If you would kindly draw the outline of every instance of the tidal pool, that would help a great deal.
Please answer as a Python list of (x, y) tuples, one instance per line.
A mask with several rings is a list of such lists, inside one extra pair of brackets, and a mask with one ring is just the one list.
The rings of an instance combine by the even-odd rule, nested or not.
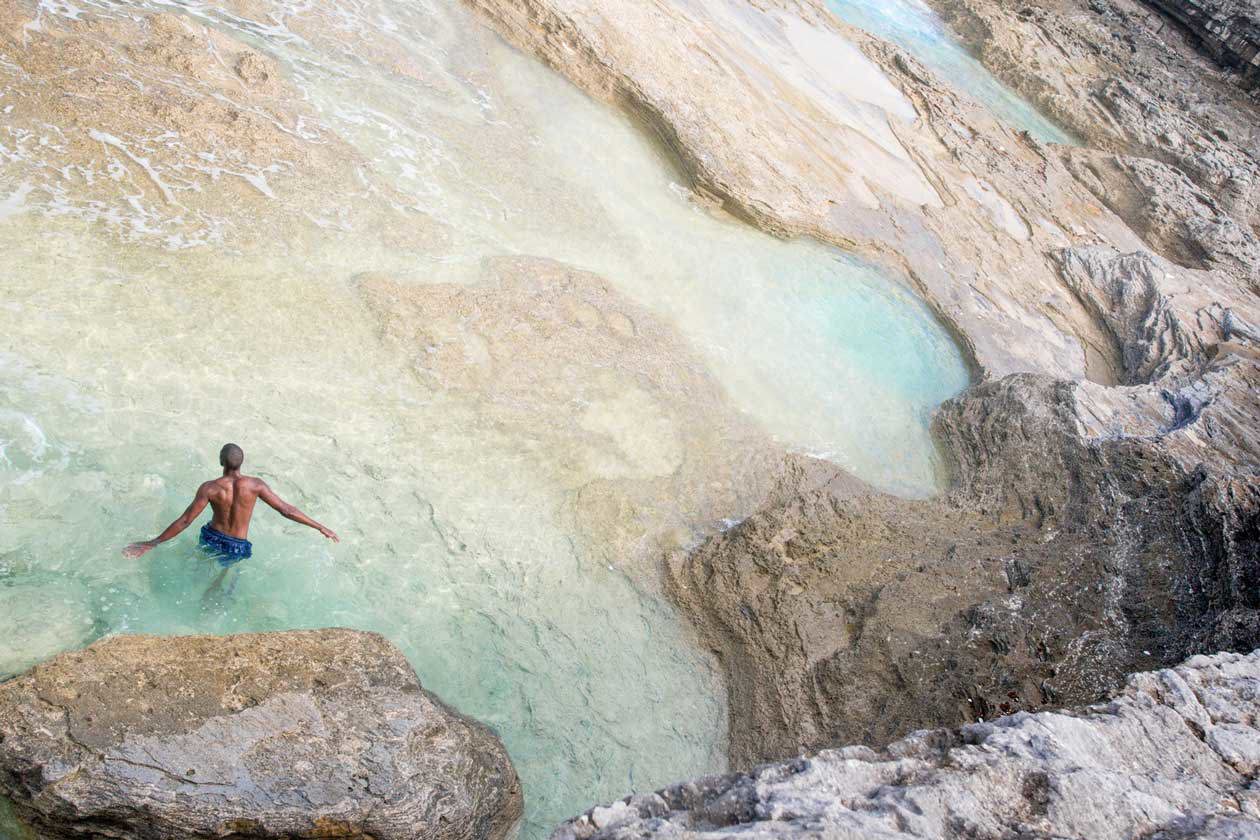
[(828, 0), (828, 6), (843, 20), (902, 46), (945, 80), (968, 94), (976, 101), (988, 107), (998, 119), (1043, 141), (1065, 144), (1073, 142), (1070, 135), (995, 77), (955, 39), (939, 16), (922, 0)]
[[(0, 517), (0, 676), (109, 632), (211, 633), (338, 625), (381, 631), (404, 649), (428, 688), (500, 731), (525, 784), (528, 838), (592, 803), (723, 767), (724, 699), (712, 666), (642, 572), (619, 555), (665, 513), (684, 523), (683, 545), (742, 512), (685, 498), (630, 505), (682, 469), (716, 470), (708, 484), (733, 483), (725, 471), (749, 442), (828, 457), (879, 487), (917, 497), (934, 492), (941, 478), (927, 425), (933, 408), (969, 381), (962, 355), (919, 300), (873, 267), (819, 244), (778, 241), (695, 205), (653, 147), (623, 119), (491, 36), (455, 2), (204, 3), (83, 1), (40, 5), (31, 31), (165, 11), (251, 45), (274, 60), (307, 115), (283, 132), (311, 154), (342, 143), (345, 172), (286, 185), (289, 158), (248, 170), (195, 149), (196, 134), (106, 131), (80, 122), (9, 132), (0, 181)], [(211, 574), (193, 552), (194, 530), (136, 563), (119, 557), (124, 543), (153, 535), (182, 509), (227, 439), (244, 445), (247, 470), (342, 535), (340, 547), (260, 510), (252, 535), (256, 548), (230, 597), (202, 599)], [(437, 326), (402, 305), (467, 288), (515, 294), (494, 267), (503, 258), (544, 257), (596, 273), (605, 311), (575, 300), (569, 321), (535, 319), (535, 297), (512, 297), (492, 322), (481, 297)], [(271, 224), (245, 204), (193, 205), (214, 183), (162, 167), (158, 144), (189, 143), (190, 158), (219, 178), (241, 178), (265, 205), (300, 189), (303, 209)], [(600, 323), (648, 359), (639, 366), (548, 354), (549, 332)], [(178, 77), (180, 62), (147, 64), (119, 49), (116, 74), (123, 85)], [(502, 347), (537, 355), (524, 384), (504, 381)], [(110, 178), (135, 188), (113, 205), (88, 192)], [(61, 160), (82, 136), (93, 140), (91, 160)], [(683, 369), (667, 388), (643, 371)], [(355, 213), (367, 204), (386, 208), (367, 225)], [(740, 436), (699, 434), (720, 421)], [(607, 503), (587, 516), (595, 489)]]

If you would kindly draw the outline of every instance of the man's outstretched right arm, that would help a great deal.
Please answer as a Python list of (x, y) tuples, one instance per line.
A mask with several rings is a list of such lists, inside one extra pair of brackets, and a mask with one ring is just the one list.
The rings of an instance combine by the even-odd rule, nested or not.
[(261, 487), (259, 494), (260, 498), (287, 519), (294, 521), (312, 528), (318, 531), (324, 536), (336, 542), (340, 542), (338, 536), (330, 529), (307, 516), (294, 506), (284, 501), (264, 482), (260, 481)]
[(201, 485), (193, 501), (181, 515), (176, 519), (158, 536), (151, 540), (130, 544), (123, 551), (124, 556), (131, 559), (140, 557), (158, 545), (175, 537), (191, 524), (206, 506), (209, 500), (209, 483)]

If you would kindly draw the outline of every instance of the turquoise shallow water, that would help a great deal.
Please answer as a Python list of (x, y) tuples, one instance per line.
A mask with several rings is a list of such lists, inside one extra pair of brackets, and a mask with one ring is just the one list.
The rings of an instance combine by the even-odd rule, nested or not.
[(931, 8), (920, 0), (828, 0), (828, 6), (843, 20), (902, 46), (945, 80), (987, 107), (1001, 120), (1015, 128), (1025, 130), (1044, 142), (1072, 143), (1071, 136), (995, 77), (950, 35), (945, 25)]
[[(713, 666), (640, 570), (607, 561), (616, 535), (575, 523), (575, 495), (621, 476), (627, 439), (640, 463), (667, 463), (683, 436), (679, 419), (645, 424), (614, 399), (591, 405), (607, 373), (562, 357), (544, 361), (539, 380), (555, 386), (579, 418), (601, 408), (602, 459), (572, 464), (567, 416), (417, 374), (415, 361), (439, 340), (415, 323), (412, 344), (386, 341), (391, 314), (365, 305), (360, 279), (379, 272), (406, 288), (491, 282), (486, 257), (545, 256), (596, 272), (621, 296), (671, 328), (735, 415), (783, 448), (826, 456), (881, 487), (917, 497), (934, 491), (940, 478), (927, 425), (933, 408), (968, 384), (963, 356), (920, 301), (875, 267), (816, 244), (776, 240), (694, 205), (651, 145), (621, 118), (490, 36), (455, 2), (257, 3), (231, 14), (214, 4), (85, 2), (44, 7), (46, 16), (106, 16), (165, 10), (205, 23), (272, 56), (312, 115), (308, 134), (345, 143), (366, 186), (361, 194), (329, 194), (309, 183), (308, 225), (254, 231), (261, 242), (200, 244), (144, 233), (158, 224), (138, 199), (102, 209), (83, 198), (81, 181), (40, 181), (59, 170), (56, 143), (11, 156), (0, 171), (1, 227), (0, 306), (0, 675), (111, 632), (211, 633), (341, 625), (381, 631), (404, 649), (428, 688), (499, 730), (525, 783), (528, 838), (593, 803), (724, 767), (725, 700)], [(251, 535), (257, 547), (229, 597), (202, 598), (216, 570), (195, 554), (195, 529), (136, 563), (119, 558), (124, 543), (154, 534), (183, 508), (228, 438), (245, 445), (248, 470), (343, 536), (339, 547), (261, 510)], [(383, 197), (397, 222), (354, 228), (351, 205)], [(206, 223), (214, 232), (252, 224), (226, 205)], [(101, 144), (111, 172), (135, 172), (136, 159)], [(683, 539), (696, 539), (719, 523), (691, 520)], [(510, 330), (535, 329), (525, 311)]]

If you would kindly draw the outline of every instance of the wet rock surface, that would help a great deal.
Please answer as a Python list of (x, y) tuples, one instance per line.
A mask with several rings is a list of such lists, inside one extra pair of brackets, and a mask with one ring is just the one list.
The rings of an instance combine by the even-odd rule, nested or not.
[[(482, 284), (409, 284), (376, 274), (358, 278), (359, 293), (381, 320), (383, 336), (413, 360), (412, 370), (421, 386), (444, 394), (465, 393), (476, 405), (467, 423), (492, 428), (521, 452), (540, 452), (530, 469), (567, 490), (566, 514), (579, 538), (596, 535), (588, 550), (603, 552), (606, 563), (652, 569), (662, 551), (691, 541), (694, 524), (747, 515), (764, 504), (775, 485), (775, 471), (785, 454), (755, 422), (738, 412), (693, 348), (670, 322), (630, 300), (603, 278), (548, 259), (504, 258), (487, 261), (488, 281)], [(559, 374), (553, 368), (556, 359), (566, 360)]]
[[(829, 18), (819, 3), (650, 4), (651, 36), (599, 2), (579, 10), (566, 0), (472, 0), (497, 28), (590, 91), (627, 109), (661, 137), (697, 190), (773, 233), (812, 235), (883, 260), (903, 272), (970, 351), (982, 382), (938, 411), (935, 428), (955, 477), (944, 498), (918, 503), (876, 493), (848, 476), (802, 460), (787, 464), (782, 498), (691, 552), (673, 552), (666, 561), (667, 587), (723, 664), (730, 687), (730, 756), (736, 768), (846, 741), (880, 744), (918, 727), (948, 726), (1011, 711), (1094, 701), (1119, 686), (1126, 673), (1174, 663), (1195, 652), (1260, 645), (1260, 606), (1250, 582), (1260, 571), (1260, 431), (1257, 265), (1257, 107), (1245, 90), (1154, 11), (1129, 0), (1054, 0), (1014, 6), (990, 0), (941, 0), (934, 4), (990, 69), (1078, 136), (1081, 147), (1046, 145), (999, 125), (904, 51)], [(740, 169), (741, 162), (770, 156), (776, 141), (741, 138), (744, 128), (769, 138), (798, 138), (819, 122), (839, 125), (830, 95), (809, 85), (797, 33), (814, 27), (818, 43), (849, 42), (862, 53), (850, 66), (881, 73), (915, 112), (908, 120), (894, 97), (880, 100), (888, 135), (862, 127), (888, 154), (908, 157), (931, 186), (933, 198), (910, 198), (891, 168), (861, 182), (879, 205), (864, 204), (857, 181), (814, 176), (843, 170), (847, 152), (839, 146), (794, 141), (783, 166)], [(853, 74), (814, 66), (840, 89)]]
[[(267, 241), (261, 230), (310, 241), (309, 219), (320, 219), (322, 235), (353, 226), (357, 232), (379, 228), (402, 199), (383, 178), (366, 185), (362, 173), (367, 161), (311, 106), (309, 94), (285, 76), (274, 57), (209, 21), (232, 14), (231, 3), (192, 14), (135, 10), (130, 14), (108, 14), (102, 9), (52, 8), (15, 0), (3, 0), (0, 6), (0, 95), (5, 100), (4, 205), (51, 208), (53, 214), (100, 226), (118, 240), (177, 250), (211, 247), (240, 247)], [(440, 224), (423, 213), (412, 213), (405, 247), (442, 248), (446, 233)], [(320, 20), (322, 9), (277, 17), (271, 22), (291, 26), (311, 40), (341, 36)], [(379, 44), (374, 54), (387, 62), (392, 45)]]
[(941, 409), (937, 429), (958, 457), (959, 485), (948, 499), (916, 502), (875, 494), (843, 475), (756, 514), (689, 555), (676, 553), (667, 564), (672, 593), (724, 665), (731, 693), (730, 757), (737, 768), (838, 743), (880, 744), (914, 729), (954, 724), (1018, 710), (1096, 701), (1133, 670), (1175, 661), (1196, 650), (1255, 645), (1260, 625), (1259, 605), (1247, 580), (1255, 576), (1260, 497), (1252, 484), (1204, 471), (1187, 472), (1150, 442), (1121, 436), (1079, 435), (1079, 414), (1093, 391), (1116, 391), (1024, 374), (981, 386)]
[(854, 745), (740, 774), (700, 779), (596, 808), (557, 829), (552, 840), (739, 837), (744, 838), (996, 837), (1183, 838), (1239, 838), (1260, 836), (1260, 793), (1255, 782), (1260, 765), (1260, 731), (1256, 728), (1260, 654), (1198, 656), (1173, 669), (1136, 674), (1110, 702), (1074, 711), (1017, 714), (952, 730), (922, 730), (880, 749)]
[(266, 837), (493, 838), (506, 836), (522, 812), (521, 788), (505, 751), (491, 730), (452, 711), (423, 689), (402, 653), (377, 634), (335, 629), (216, 637), (113, 636), (79, 652), (64, 654), (0, 686), (0, 793), (12, 801), (15, 813), (41, 836), (144, 838), (203, 836)]

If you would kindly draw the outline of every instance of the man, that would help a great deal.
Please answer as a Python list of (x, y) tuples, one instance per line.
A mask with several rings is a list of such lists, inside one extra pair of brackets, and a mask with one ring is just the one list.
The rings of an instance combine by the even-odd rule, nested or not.
[(203, 526), (200, 533), (200, 546), (217, 559), (224, 569), (252, 556), (252, 546), (247, 537), (250, 522), (256, 501), (260, 498), (286, 518), (317, 530), (328, 539), (339, 542), (337, 535), (328, 528), (308, 517), (294, 506), (284, 501), (260, 478), (240, 474), (245, 453), (238, 445), (230, 443), (221, 448), (220, 463), (223, 468), (222, 477), (203, 483), (189, 507), (158, 536), (152, 540), (130, 544), (123, 551), (124, 557), (139, 558), (158, 545), (174, 538), (193, 522), (209, 503), (214, 513), (211, 522)]

